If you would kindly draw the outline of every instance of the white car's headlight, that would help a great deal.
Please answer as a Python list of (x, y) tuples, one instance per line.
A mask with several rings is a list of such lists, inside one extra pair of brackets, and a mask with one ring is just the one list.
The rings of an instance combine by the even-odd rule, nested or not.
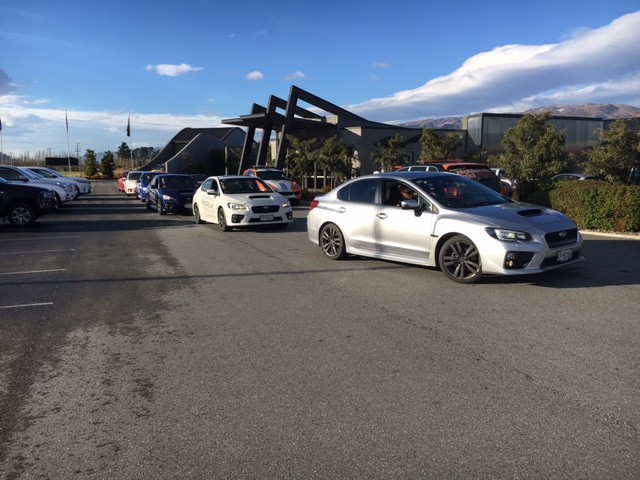
[(532, 237), (528, 232), (524, 232), (512, 230), (488, 227), (484, 230), (492, 237), (502, 241), (531, 241)]
[(228, 208), (232, 210), (247, 210), (247, 207), (244, 205), (230, 202), (228, 203), (227, 204)]
[(284, 203), (281, 206), (281, 208), (285, 209), (290, 208), (290, 202), (288, 201)]

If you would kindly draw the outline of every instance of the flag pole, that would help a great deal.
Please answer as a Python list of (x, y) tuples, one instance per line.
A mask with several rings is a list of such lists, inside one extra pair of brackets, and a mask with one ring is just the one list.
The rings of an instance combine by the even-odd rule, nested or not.
[(65, 123), (66, 127), (67, 145), (68, 168), (69, 173), (71, 173), (70, 149), (69, 138), (69, 129), (68, 122), (67, 111), (65, 108)]
[(4, 164), (3, 142), (2, 123), (0, 117), (0, 163), (3, 164)]
[(129, 143), (130, 143), (129, 147), (130, 151), (130, 155), (131, 169), (133, 170), (134, 167), (133, 160), (132, 146), (130, 138), (131, 138), (130, 121), (130, 113), (128, 117), (127, 128), (127, 136), (129, 139)]

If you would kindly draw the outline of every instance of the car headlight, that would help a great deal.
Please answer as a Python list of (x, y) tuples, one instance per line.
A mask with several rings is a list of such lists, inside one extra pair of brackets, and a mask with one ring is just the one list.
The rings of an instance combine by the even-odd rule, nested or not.
[(247, 208), (245, 205), (234, 203), (228, 202), (230, 203), (227, 203), (228, 208), (232, 210), (247, 210)]
[(163, 200), (168, 201), (173, 201), (174, 199), (175, 198), (169, 195), (163, 194), (162, 197)]
[(531, 241), (532, 239), (531, 235), (527, 232), (523, 232), (519, 231), (504, 229), (488, 227), (484, 230), (492, 237), (502, 241)]
[(290, 208), (290, 202), (288, 201), (284, 203), (281, 206), (281, 208), (285, 209)]

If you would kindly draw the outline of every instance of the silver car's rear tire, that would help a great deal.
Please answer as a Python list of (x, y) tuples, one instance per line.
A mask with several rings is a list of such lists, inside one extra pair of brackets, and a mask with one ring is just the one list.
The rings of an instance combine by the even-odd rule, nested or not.
[(325, 255), (332, 260), (340, 260), (346, 258), (347, 254), (345, 244), (344, 237), (338, 226), (332, 223), (328, 223), (322, 227), (319, 237), (319, 243)]
[(458, 283), (470, 284), (478, 282), (482, 277), (482, 267), (480, 255), (478, 249), (470, 239), (463, 235), (456, 235), (445, 242), (439, 253), (439, 266), (448, 278)]

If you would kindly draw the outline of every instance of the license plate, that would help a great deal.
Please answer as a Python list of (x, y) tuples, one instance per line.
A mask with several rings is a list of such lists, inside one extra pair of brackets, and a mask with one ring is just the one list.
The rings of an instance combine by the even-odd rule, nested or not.
[(556, 257), (558, 262), (565, 262), (572, 259), (573, 257), (573, 250), (571, 249), (564, 249), (566, 250), (561, 250), (556, 253)]
[(273, 216), (267, 215), (263, 215), (259, 217), (261, 222), (266, 221), (271, 221), (275, 218)]

